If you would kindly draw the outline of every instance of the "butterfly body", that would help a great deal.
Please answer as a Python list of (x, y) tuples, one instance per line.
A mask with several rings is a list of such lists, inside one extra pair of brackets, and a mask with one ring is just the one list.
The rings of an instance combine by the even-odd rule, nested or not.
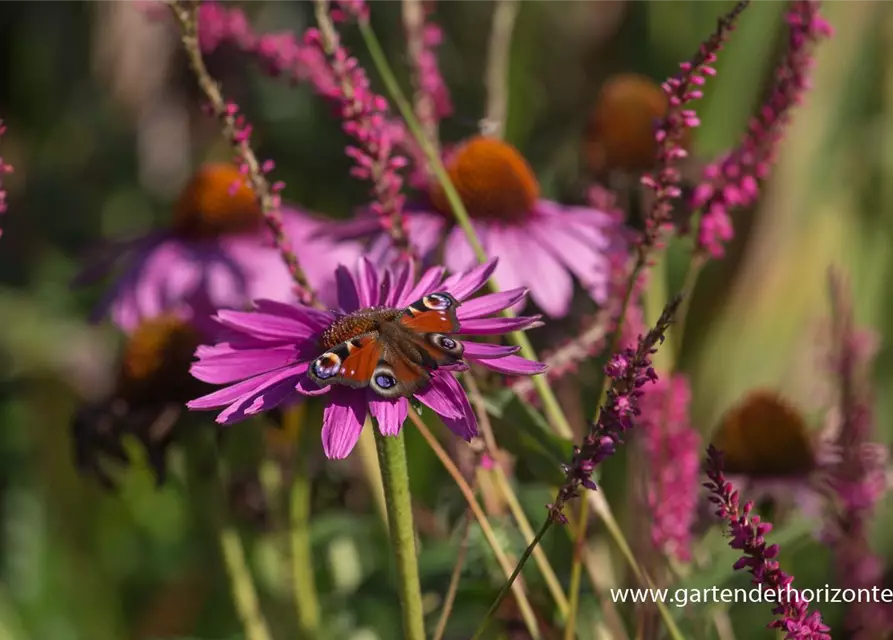
[(355, 388), (369, 388), (384, 398), (409, 397), (429, 381), (433, 372), (440, 367), (461, 362), (464, 349), (461, 343), (449, 335), (459, 330), (459, 324), (455, 309), (461, 304), (447, 292), (431, 293), (403, 310), (386, 308), (362, 310), (339, 319), (323, 333), (323, 346), (329, 349), (310, 364), (308, 376), (321, 386), (339, 384)]

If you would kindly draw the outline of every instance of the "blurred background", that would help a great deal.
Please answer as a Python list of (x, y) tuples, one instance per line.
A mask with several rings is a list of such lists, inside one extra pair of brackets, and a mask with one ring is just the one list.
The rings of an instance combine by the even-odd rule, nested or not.
[[(242, 637), (213, 535), (204, 523), (175, 451), (168, 480), (159, 488), (143, 451), (128, 441), (132, 464), (115, 472), (118, 488), (110, 493), (74, 468), (70, 423), (77, 408), (107, 392), (122, 338), (115, 328), (86, 321), (103, 288), (72, 289), (69, 283), (99, 239), (132, 236), (168, 222), (172, 203), (193, 170), (203, 161), (230, 157), (214, 120), (206, 117), (169, 20), (147, 19), (143, 2), (5, 2), (0, 4), (0, 116), (9, 129), (0, 142), (0, 153), (16, 170), (4, 180), (9, 193), (0, 253), (0, 635), (11, 640), (231, 639)], [(836, 264), (851, 276), (858, 324), (880, 329), (883, 341), (874, 372), (877, 440), (888, 444), (893, 432), (893, 352), (885, 334), (893, 319), (893, 263), (893, 7), (888, 2), (829, 2), (823, 11), (837, 33), (819, 49), (813, 90), (795, 116), (758, 207), (735, 214), (736, 238), (724, 261), (709, 264), (695, 293), (682, 362), (694, 385), (693, 422), (704, 435), (742, 394), (756, 386), (775, 388), (801, 407), (816, 430), (822, 427), (830, 398), (823, 369), (822, 321), (829, 315), (826, 270)], [(647, 1), (522, 1), (512, 44), (507, 139), (524, 151), (548, 197), (570, 200), (586, 180), (585, 131), (599, 90), (612, 73), (635, 72), (662, 81), (692, 54), (730, 2)], [(399, 619), (385, 531), (356, 454), (343, 463), (322, 462), (316, 430), (311, 433), (312, 543), (328, 638), (399, 638)], [(254, 124), (259, 156), (274, 158), (288, 199), (331, 217), (343, 217), (366, 199), (366, 187), (349, 178), (344, 136), (326, 104), (307, 87), (264, 77), (250, 60), (224, 47), (208, 59), (209, 67)], [(706, 161), (735, 143), (762, 98), (783, 44), (785, 2), (756, 2), (744, 14), (697, 109), (703, 122), (691, 145), (696, 160)], [(456, 111), (442, 125), (446, 143), (474, 134), (486, 100), (481, 70), (493, 11), (490, 2), (439, 2), (434, 15), (445, 31), (439, 59)], [(436, 613), (455, 559), (465, 503), (417, 433), (408, 433), (411, 479), (423, 536), (421, 566), (427, 605)], [(281, 560), (282, 527), (246, 516), (239, 519), (250, 564), (276, 637), (295, 637), (288, 568)], [(468, 637), (500, 586), (495, 563), (473, 524), (467, 564), (448, 637)], [(827, 550), (803, 526), (784, 530), (784, 566), (798, 576), (798, 586), (822, 586), (832, 580)], [(312, 5), (300, 2), (242, 2), (257, 31), (304, 30), (313, 22)], [(371, 19), (402, 79), (407, 79), (399, 3), (374, 2)], [(738, 638), (770, 637), (766, 605), (736, 605), (729, 614)], [(539, 522), (551, 490), (537, 474), (518, 475), (518, 490), (532, 521)], [(893, 512), (885, 501), (872, 527), (872, 543), (887, 558), (893, 553)], [(681, 239), (669, 248), (666, 291), (679, 290), (691, 241)], [(257, 477), (233, 474), (225, 496), (250, 512)], [(585, 590), (580, 637), (590, 638), (603, 613), (594, 594)], [(624, 504), (623, 459), (606, 469), (605, 487), (611, 504)], [(720, 586), (747, 586), (747, 577), (730, 572), (735, 555), (727, 548), (716, 557)], [(558, 568), (571, 556), (567, 537), (553, 531), (543, 543)], [(508, 548), (519, 554), (524, 544), (508, 516), (493, 518)], [(253, 421), (232, 428), (232, 440), (255, 442), (268, 427)], [(368, 62), (356, 31), (346, 28), (345, 44)], [(842, 605), (820, 607), (830, 624), (840, 625)], [(711, 626), (691, 621), (692, 637), (715, 637)], [(690, 621), (700, 616), (695, 606), (673, 613)]]

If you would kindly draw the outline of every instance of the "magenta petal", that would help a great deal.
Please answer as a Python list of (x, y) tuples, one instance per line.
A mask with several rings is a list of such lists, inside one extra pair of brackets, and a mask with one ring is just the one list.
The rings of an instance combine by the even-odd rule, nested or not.
[(501, 373), (512, 375), (533, 375), (541, 373), (547, 369), (547, 365), (537, 362), (531, 361), (516, 355), (510, 355), (501, 358), (483, 359), (479, 361), (480, 364)]
[(264, 314), (283, 316), (305, 325), (316, 331), (325, 330), (333, 321), (335, 316), (330, 312), (301, 305), (291, 304), (265, 299), (254, 300), (254, 305), (257, 311)]
[(486, 318), (466, 320), (461, 322), (460, 329), (458, 333), (466, 335), (489, 335), (506, 333), (519, 330), (534, 328), (542, 325), (541, 316), (524, 316), (513, 318)]
[[(444, 263), (450, 272), (456, 274), (461, 274), (475, 267), (479, 263), (475, 255), (462, 228), (457, 225), (453, 227), (447, 236), (446, 242), (444, 248)], [(482, 225), (472, 223), (483, 244), (484, 235), (481, 232)]]
[(408, 414), (409, 403), (405, 398), (385, 399), (370, 391), (368, 401), (370, 412), (377, 422), (379, 430), (384, 436), (394, 436), (398, 434)]
[(496, 345), (484, 343), (468, 342), (463, 341), (464, 351), (464, 357), (474, 359), (484, 359), (501, 358), (515, 353), (521, 349), (517, 346), (508, 346)]
[(466, 394), (459, 382), (451, 375), (435, 374), (431, 381), (437, 380), (450, 390), (445, 393), (456, 403), (452, 408), (457, 415), (447, 415), (432, 407), (440, 415), (443, 422), (452, 432), (467, 441), (478, 434), (477, 421)]
[(443, 287), (460, 301), (464, 300), (477, 291), (486, 284), (496, 268), (498, 263), (498, 259), (492, 259), (487, 262), (478, 266), (463, 274), (458, 274), (451, 277), (444, 281)]
[(463, 410), (460, 399), (465, 397), (465, 392), (451, 374), (434, 374), (428, 384), (414, 394), (417, 399), (443, 417), (462, 418)]
[(358, 263), (356, 274), (356, 282), (361, 308), (373, 307), (379, 305), (379, 282), (376, 268), (366, 257), (361, 257)]
[(407, 306), (418, 300), (425, 295), (439, 289), (445, 272), (444, 267), (433, 267), (425, 272), (415, 286), (405, 297), (400, 300), (399, 307)]
[[(290, 367), (274, 373), (265, 374), (252, 379), (254, 386), (243, 393), (217, 416), (216, 421), (221, 424), (230, 424), (245, 418), (245, 408), (261, 399), (267, 408), (271, 409), (287, 399), (295, 397), (293, 387), (295, 377), (303, 372), (297, 367)], [(197, 407), (198, 399), (187, 404), (191, 409)], [(232, 391), (244, 383), (240, 383), (224, 390)], [(205, 396), (206, 402), (210, 396)], [(304, 369), (308, 366), (304, 364)]]
[(343, 266), (339, 266), (335, 272), (338, 305), (341, 310), (346, 313), (353, 312), (361, 308), (360, 296), (358, 292), (356, 283), (350, 270)]
[(366, 415), (367, 407), (365, 392), (344, 387), (336, 387), (331, 390), (330, 403), (325, 407), (323, 415), (322, 440), (325, 455), (331, 459), (343, 459), (350, 454), (359, 438)]
[(225, 326), (250, 334), (255, 337), (273, 340), (282, 340), (305, 339), (317, 333), (307, 325), (285, 317), (254, 312), (244, 312), (222, 309), (217, 312), (216, 317), (219, 322)]
[(457, 313), (459, 320), (463, 320), (479, 318), (498, 312), (513, 306), (523, 299), (527, 292), (527, 289), (522, 287), (502, 292), (484, 295), (468, 301), (458, 308)]
[(294, 367), (290, 367), (277, 374), (264, 373), (223, 388), (214, 392), (188, 402), (187, 407), (191, 409), (207, 409), (221, 407), (237, 401), (249, 394), (255, 393), (266, 385), (271, 385), (278, 381), (282, 373), (294, 377), (301, 376), (308, 367), (307, 363), (302, 363)]
[(404, 260), (397, 263), (394, 267), (394, 272), (392, 288), (387, 304), (388, 306), (399, 307), (402, 300), (404, 300), (410, 292), (413, 286), (415, 271), (413, 260)]
[(213, 384), (226, 384), (275, 370), (290, 364), (295, 364), (297, 354), (295, 348), (291, 346), (282, 346), (263, 349), (256, 349), (234, 350), (224, 354), (207, 356), (194, 363), (190, 370), (191, 374), (199, 380)]

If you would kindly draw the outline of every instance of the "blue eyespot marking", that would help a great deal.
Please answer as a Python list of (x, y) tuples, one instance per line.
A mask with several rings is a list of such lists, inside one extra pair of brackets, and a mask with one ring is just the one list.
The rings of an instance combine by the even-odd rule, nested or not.
[(423, 297), (423, 304), (429, 309), (437, 311), (442, 311), (448, 309), (453, 305), (449, 297), (445, 295), (437, 293), (433, 293)]
[(446, 349), (451, 349), (449, 350), (456, 349), (457, 345), (456, 341), (448, 337), (442, 337), (440, 341), (442, 347)]
[(313, 371), (317, 377), (324, 380), (335, 376), (341, 371), (341, 359), (333, 353), (327, 353), (317, 359), (313, 364)]
[(386, 374), (378, 374), (375, 378), (376, 385), (383, 389), (389, 389), (396, 386), (397, 382), (394, 377)]

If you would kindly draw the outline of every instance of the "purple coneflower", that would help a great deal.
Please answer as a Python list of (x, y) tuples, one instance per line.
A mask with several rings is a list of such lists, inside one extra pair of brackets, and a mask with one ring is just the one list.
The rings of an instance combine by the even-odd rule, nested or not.
[[(539, 185), (531, 167), (515, 147), (494, 138), (477, 135), (447, 154), (446, 164), (449, 175), (459, 194), (487, 254), (500, 260), (493, 276), (502, 288), (527, 287), (534, 302), (551, 318), (565, 317), (570, 309), (575, 277), (598, 303), (605, 301), (610, 267), (607, 253), (613, 221), (607, 213), (589, 207), (564, 205), (541, 198)], [(457, 273), (472, 267), (477, 261), (462, 229), (455, 224), (451, 208), (439, 183), (431, 182), (423, 199), (404, 207), (405, 222), (410, 241), (420, 256), (429, 261), (437, 257), (443, 240), (443, 262), (451, 272)], [(378, 219), (370, 215), (333, 227), (335, 236), (346, 239), (373, 238), (369, 251), (374, 260), (386, 263), (395, 256), (389, 237), (381, 233)]]
[[(174, 207), (172, 224), (167, 228), (150, 232), (138, 238), (113, 244), (109, 255), (91, 265), (78, 276), (77, 283), (86, 283), (104, 276), (119, 266), (120, 272), (94, 315), (98, 318), (109, 313), (115, 323), (128, 332), (144, 318), (152, 318), (173, 307), (198, 300), (212, 308), (246, 308), (252, 299), (261, 298), (287, 301), (293, 298), (293, 285), (289, 272), (264, 225), (260, 209), (251, 189), (243, 184), (244, 179), (235, 165), (207, 164), (200, 168), (185, 187)], [(311, 284), (321, 293), (324, 302), (334, 303), (334, 296), (326, 298), (325, 294), (332, 291), (334, 269), (339, 263), (356, 259), (360, 249), (351, 243), (333, 244), (321, 239), (309, 240), (323, 222), (297, 209), (282, 207), (284, 230), (298, 249), (302, 266)]]
[[(307, 396), (326, 395), (321, 439), (328, 458), (345, 458), (358, 440), (367, 412), (374, 416), (383, 435), (397, 435), (407, 415), (410, 403), (406, 397), (384, 398), (367, 387), (355, 388), (337, 384), (321, 387), (307, 375), (311, 362), (336, 345), (371, 330), (363, 315), (383, 309), (401, 310), (431, 293), (448, 293), (461, 303), (457, 311), (459, 335), (495, 335), (538, 326), (540, 317), (494, 318), (485, 317), (518, 303), (527, 293), (523, 288), (467, 299), (484, 285), (496, 268), (496, 260), (444, 279), (443, 267), (431, 268), (414, 284), (414, 269), (408, 261), (401, 261), (386, 270), (378, 270), (363, 257), (355, 274), (342, 266), (336, 271), (338, 310), (323, 311), (301, 305), (258, 300), (254, 312), (219, 311), (215, 319), (230, 332), (226, 342), (200, 347), (191, 373), (202, 381), (227, 387), (187, 403), (191, 409), (226, 408), (217, 416), (218, 423), (231, 424), (249, 416)], [(477, 434), (476, 419), (464, 390), (452, 374), (466, 367), (461, 363), (427, 370), (431, 378), (412, 396), (439, 414), (445, 425), (466, 441)], [(543, 372), (544, 366), (515, 355), (516, 347), (462, 341), (464, 362), (475, 362), (507, 375), (531, 375)]]

